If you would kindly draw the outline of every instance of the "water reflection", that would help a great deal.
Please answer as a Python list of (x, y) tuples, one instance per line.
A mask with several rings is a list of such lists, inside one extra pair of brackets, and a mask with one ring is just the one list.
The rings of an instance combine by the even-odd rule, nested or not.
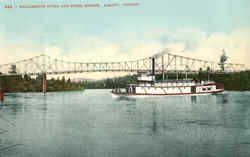
[(0, 110), (5, 111), (9, 111), (14, 115), (16, 115), (19, 110), (20, 106), (20, 96), (16, 94), (8, 94), (8, 97), (6, 96), (4, 101), (1, 103), (1, 107)]
[[(74, 156), (79, 157), (86, 154), (94, 156), (102, 156), (106, 157), (115, 156), (121, 157), (126, 156), (211, 156), (233, 156), (232, 154), (240, 156), (249, 156), (249, 145), (250, 133), (249, 135), (250, 106), (249, 97), (229, 92), (224, 95), (202, 96), (166, 97), (156, 98), (141, 98), (135, 99), (125, 98), (111, 99), (110, 95), (105, 90), (96, 92), (94, 90), (90, 93), (80, 94), (72, 92), (56, 93), (49, 93), (45, 97), (41, 94), (21, 94), (17, 96), (7, 96), (4, 104), (0, 107), (0, 111), (5, 114), (4, 118), (14, 123), (16, 127), (10, 126), (8, 128), (16, 128), (10, 131), (4, 128), (0, 128), (0, 136), (4, 135), (7, 139), (13, 143), (18, 143), (23, 142), (25, 149), (19, 149), (11, 156)], [(15, 106), (15, 114), (11, 113)]]
[(43, 99), (41, 106), (42, 112), (43, 110), (46, 115), (47, 110), (47, 97), (45, 96), (43, 96), (42, 101)]
[(45, 96), (43, 96), (42, 100), (41, 109), (43, 114), (42, 116), (43, 118), (42, 117), (43, 123), (43, 129), (46, 129), (47, 113), (47, 97)]
[(197, 103), (197, 96), (191, 96), (191, 102), (195, 104)]
[(116, 97), (118, 98), (112, 98), (115, 99), (117, 101), (125, 101), (136, 102), (136, 98), (120, 97)]
[(227, 104), (228, 102), (228, 95), (226, 94), (222, 94), (222, 104)]
[(157, 113), (156, 109), (157, 111), (156, 105), (153, 105), (153, 109), (152, 116), (153, 122), (152, 129), (153, 133), (156, 133), (158, 128), (156, 127), (158, 127), (157, 124)]
[(145, 119), (143, 119), (144, 123), (146, 124), (146, 128), (150, 129), (150, 134), (155, 135), (160, 135), (160, 130), (161, 126), (163, 129), (163, 124), (162, 126), (159, 118), (159, 117), (161, 113), (160, 113), (158, 109), (158, 105), (157, 104), (153, 104), (148, 108), (147, 108), (148, 110), (143, 112), (147, 112), (145, 113), (141, 113), (144, 114)]
[(131, 114), (132, 113), (136, 114), (137, 113), (136, 109), (137, 109), (136, 103), (134, 102), (128, 102), (126, 103), (127, 109), (127, 113)]
[(0, 103), (0, 135), (4, 135), (2, 136), (0, 136), (0, 156), (7, 152), (7, 153), (12, 151), (16, 148), (22, 145), (20, 141), (15, 141), (17, 140), (13, 139), (15, 134), (18, 129), (16, 122), (16, 117), (20, 109), (20, 100), (21, 96), (17, 94), (7, 94), (4, 101)]
[(0, 101), (0, 111), (4, 106), (4, 102), (2, 101)]
[(215, 95), (216, 97), (216, 103), (219, 104), (225, 104), (229, 103), (229, 95), (227, 93), (223, 93), (221, 94)]

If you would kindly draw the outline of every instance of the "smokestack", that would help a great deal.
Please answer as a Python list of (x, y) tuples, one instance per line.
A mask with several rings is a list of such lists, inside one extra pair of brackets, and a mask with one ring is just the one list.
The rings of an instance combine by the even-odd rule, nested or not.
[(155, 58), (152, 58), (152, 74), (154, 77), (155, 73)]

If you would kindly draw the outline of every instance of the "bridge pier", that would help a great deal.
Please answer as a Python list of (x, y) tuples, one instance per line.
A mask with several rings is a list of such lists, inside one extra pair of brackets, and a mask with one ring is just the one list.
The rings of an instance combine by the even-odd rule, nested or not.
[(46, 73), (43, 73), (43, 93), (46, 94), (47, 90), (47, 86)]
[(4, 99), (4, 92), (3, 88), (0, 87), (0, 101), (3, 101)]
[(3, 82), (4, 80), (0, 78), (0, 101), (3, 101), (4, 99), (4, 91)]

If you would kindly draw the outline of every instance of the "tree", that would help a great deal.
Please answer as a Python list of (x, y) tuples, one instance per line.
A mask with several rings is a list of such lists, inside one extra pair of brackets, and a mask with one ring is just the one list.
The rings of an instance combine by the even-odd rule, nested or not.
[(61, 82), (63, 89), (65, 89), (66, 84), (65, 77), (66, 76), (63, 76)]
[(208, 71), (206, 72), (210, 72), (211, 70), (212, 69), (208, 66), (206, 70)]
[(65, 84), (65, 76), (63, 76), (62, 79), (63, 84)]
[(43, 79), (43, 75), (41, 74), (37, 74), (36, 79), (37, 80), (38, 80), (42, 81)]
[(203, 74), (203, 70), (200, 66), (198, 74), (198, 79), (201, 80), (202, 80)]
[(25, 74), (23, 79), (26, 81), (32, 80), (31, 79), (31, 77), (29, 75)]
[(12, 74), (16, 74), (17, 73), (16, 69), (16, 65), (14, 64), (12, 64), (10, 68), (10, 69), (9, 73)]
[(227, 62), (228, 57), (227, 57), (225, 52), (223, 48), (223, 54), (221, 55), (219, 64), (221, 68), (222, 71), (226, 70), (225, 69), (225, 67), (224, 67), (226, 60)]
[(71, 88), (72, 84), (70, 79), (69, 77), (66, 83), (66, 86), (69, 90)]
[(211, 68), (208, 66), (206, 70), (207, 72), (207, 79), (210, 80), (210, 76)]
[(199, 71), (200, 72), (204, 71), (203, 70), (200, 66)]

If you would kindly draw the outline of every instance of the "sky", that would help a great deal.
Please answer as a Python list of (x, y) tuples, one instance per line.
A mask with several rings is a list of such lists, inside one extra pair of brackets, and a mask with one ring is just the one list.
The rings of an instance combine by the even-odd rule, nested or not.
[[(50, 56), (72, 61), (81, 61), (85, 62), (90, 61), (118, 61), (148, 57), (160, 51), (165, 48), (170, 48), (174, 54), (215, 61), (219, 61), (219, 57), (222, 53), (222, 49), (225, 49), (226, 53), (229, 58), (228, 62), (239, 63), (245, 64), (250, 67), (250, 0), (209, 0), (205, 1), (197, 0), (120, 0), (17, 0), (13, 1), (7, 0), (0, 0), (0, 64), (11, 62), (26, 58), (32, 57), (44, 53)], [(15, 6), (36, 4), (37, 5), (45, 3), (50, 4), (92, 4), (96, 3), (100, 4), (100, 8), (26, 8), (3, 8), (7, 4), (17, 4)], [(102, 78), (121, 75), (121, 73), (87, 73), (73, 75), (71, 77)], [(103, 7), (107, 3), (137, 3), (140, 5), (135, 6)]]

